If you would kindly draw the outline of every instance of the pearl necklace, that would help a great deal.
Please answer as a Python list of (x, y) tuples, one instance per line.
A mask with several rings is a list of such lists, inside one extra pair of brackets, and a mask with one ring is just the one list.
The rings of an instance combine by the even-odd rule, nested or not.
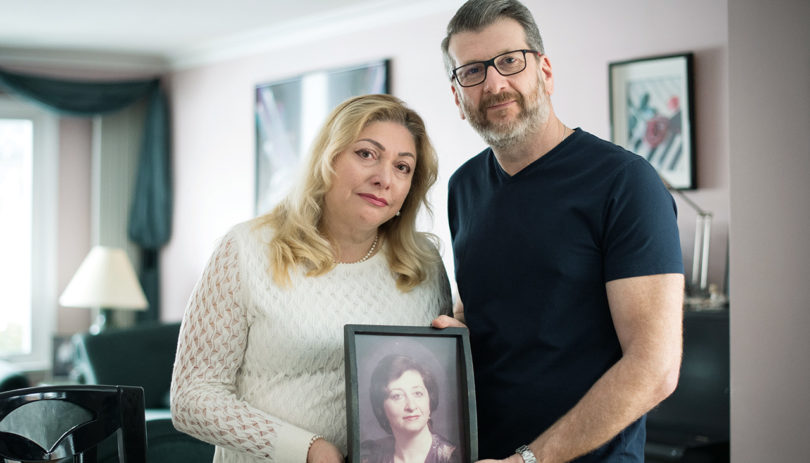
[(335, 263), (348, 264), (355, 264), (364, 262), (370, 258), (376, 248), (377, 244), (378, 244), (379, 234), (376, 234), (373, 242), (370, 248), (366, 254), (359, 260), (352, 262), (340, 262), (335, 259)]

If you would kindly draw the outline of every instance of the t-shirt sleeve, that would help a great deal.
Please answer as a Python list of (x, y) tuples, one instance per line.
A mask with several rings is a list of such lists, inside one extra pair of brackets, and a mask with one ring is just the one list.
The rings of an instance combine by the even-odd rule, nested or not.
[(604, 273), (606, 281), (630, 277), (669, 273), (683, 273), (683, 265), (677, 221), (677, 211), (674, 200), (654, 169), (645, 159), (639, 157), (627, 163), (622, 169), (618, 170), (606, 201), (602, 245), (604, 249)]

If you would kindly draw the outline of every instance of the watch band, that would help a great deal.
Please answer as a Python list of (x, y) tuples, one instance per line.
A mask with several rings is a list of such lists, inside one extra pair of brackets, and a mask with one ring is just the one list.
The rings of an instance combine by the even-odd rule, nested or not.
[(523, 459), (525, 463), (537, 463), (537, 459), (533, 453), (527, 445), (522, 445), (516, 449), (515, 453), (519, 454)]

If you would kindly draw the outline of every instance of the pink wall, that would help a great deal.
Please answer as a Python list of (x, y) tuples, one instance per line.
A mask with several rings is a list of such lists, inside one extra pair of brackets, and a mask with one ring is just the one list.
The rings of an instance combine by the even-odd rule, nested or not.
[[(58, 252), (57, 274), (58, 294), (62, 292), (91, 247), (91, 196), (92, 120), (87, 118), (67, 118), (60, 119), (59, 130), (59, 191), (58, 224), (59, 230), (57, 246)], [(91, 321), (91, 311), (83, 308), (68, 308), (59, 306), (56, 324), (58, 333), (69, 334), (86, 331)]]
[[(179, 319), (193, 286), (216, 241), (232, 224), (252, 217), (254, 188), (254, 141), (253, 92), (256, 84), (287, 78), (308, 71), (344, 66), (381, 58), (392, 58), (392, 90), (423, 115), (440, 156), (440, 178), (432, 194), (435, 216), (429, 228), (445, 242), (444, 258), (449, 272), (453, 272), (445, 205), (447, 179), (457, 166), (485, 146), (478, 136), (458, 117), (444, 72), (438, 45), (452, 10), (398, 23), (347, 27), (345, 34), (282, 47), (248, 57), (174, 72), (171, 76), (176, 197), (173, 237), (162, 257), (164, 319)], [(556, 74), (556, 92), (552, 99), (558, 114), (569, 126), (579, 126), (604, 138), (609, 138), (607, 71), (608, 62), (692, 50), (696, 56), (698, 190), (689, 194), (699, 205), (715, 213), (709, 281), (722, 284), (725, 270), (728, 217), (728, 118), (725, 85), (727, 77), (727, 17), (725, 0), (645, 2), (641, 0), (558, 2), (526, 1), (536, 15)], [(679, 204), (682, 239), (687, 269), (690, 270), (694, 215), (685, 204)]]
[(733, 235), (731, 243), (731, 456), (735, 463), (755, 463), (769, 461), (790, 462), (809, 461), (810, 441), (807, 430), (810, 419), (810, 292), (810, 248), (807, 237), (810, 226), (810, 109), (810, 29), (806, 26), (810, 15), (810, 3), (805, 0), (783, 0), (765, 3), (755, 0), (729, 1), (730, 144), (732, 153), (730, 168), (730, 199)]

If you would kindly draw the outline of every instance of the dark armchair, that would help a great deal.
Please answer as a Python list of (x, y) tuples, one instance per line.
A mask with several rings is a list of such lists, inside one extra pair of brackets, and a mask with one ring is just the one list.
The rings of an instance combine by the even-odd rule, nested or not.
[(29, 381), (25, 374), (11, 364), (0, 359), (0, 392), (29, 387), (30, 385)]
[[(165, 324), (157, 323), (139, 325), (131, 328), (106, 330), (98, 334), (81, 334), (74, 337), (76, 352), (75, 365), (80, 381), (97, 384), (129, 384), (143, 387), (146, 407), (146, 423), (148, 442), (147, 455), (150, 463), (176, 463), (213, 461), (214, 446), (178, 431), (173, 427), (170, 416), (170, 384), (180, 327), (178, 322)], [(114, 462), (114, 450), (108, 446), (100, 451), (100, 463)]]
[(73, 338), (76, 349), (75, 366), (82, 382), (90, 384), (129, 384), (143, 387), (146, 409), (168, 409), (171, 377), (179, 331), (181, 323), (155, 323), (139, 325), (131, 328), (107, 330), (97, 334), (80, 334)]

